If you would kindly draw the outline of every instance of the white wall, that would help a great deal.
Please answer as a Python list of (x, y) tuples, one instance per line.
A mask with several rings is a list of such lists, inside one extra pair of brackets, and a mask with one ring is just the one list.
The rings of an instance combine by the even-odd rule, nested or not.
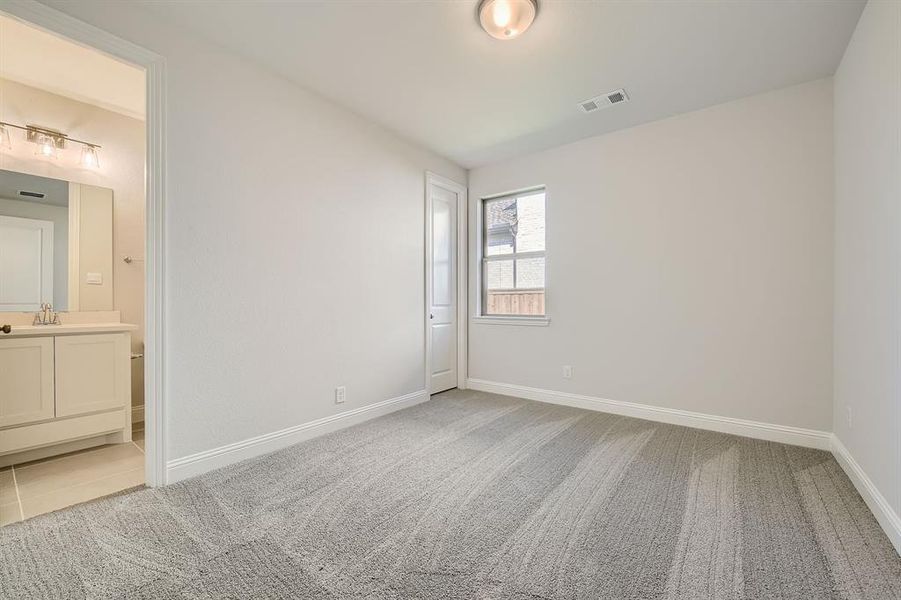
[[(832, 175), (832, 81), (826, 79), (736, 101), (470, 171), (471, 214), (476, 215), (479, 197), (535, 185), (547, 185), (547, 302), (551, 325), (543, 327), (471, 324), (469, 373), (471, 378), (825, 431), (831, 430), (833, 180)], [(475, 240), (471, 234), (471, 278), (475, 283)], [(574, 366), (573, 379), (562, 379), (562, 365)], [(475, 306), (475, 288), (472, 284), (470, 305)]]
[[(901, 148), (901, 3), (871, 0), (865, 9), (835, 77), (835, 310), (834, 431), (894, 510), (901, 515), (901, 355), (898, 348), (901, 329)], [(846, 411), (851, 408), (853, 418), (849, 424)]]
[[(143, 263), (126, 264), (120, 259), (126, 255), (144, 257), (144, 181), (145, 129), (143, 121), (5, 79), (0, 79), (0, 120), (18, 124), (33, 123), (60, 130), (75, 138), (100, 144), (100, 170), (94, 171), (78, 167), (79, 148), (70, 146), (59, 160), (47, 160), (34, 156), (34, 146), (24, 141), (22, 132), (11, 130), (12, 150), (0, 152), (0, 168), (52, 178), (113, 189), (113, 307), (121, 312), (122, 321), (138, 325), (139, 329), (131, 334), (133, 351), (141, 352), (143, 347), (144, 303), (144, 284)], [(132, 401), (135, 406), (143, 406), (143, 360), (132, 361)]]
[(0, 215), (52, 221), (54, 230), (53, 267), (53, 304), (55, 310), (66, 310), (68, 294), (68, 207), (45, 204), (37, 202), (30, 202), (0, 197)]
[[(424, 241), (424, 170), (429, 169), (465, 184), (466, 171), (278, 77), (129, 5), (95, 2), (52, 2), (52, 6), (165, 56), (167, 63), (168, 167), (166, 263), (167, 375), (169, 458), (173, 459), (424, 389)], [(335, 385), (347, 385), (347, 402), (339, 407), (333, 402)]]

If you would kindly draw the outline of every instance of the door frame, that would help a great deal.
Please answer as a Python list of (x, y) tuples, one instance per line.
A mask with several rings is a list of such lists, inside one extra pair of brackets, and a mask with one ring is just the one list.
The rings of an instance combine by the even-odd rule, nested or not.
[(6, 0), (1, 12), (8, 16), (144, 69), (146, 102), (145, 254), (145, 476), (147, 485), (153, 487), (167, 484), (167, 460), (165, 360), (165, 264), (166, 132), (166, 63), (162, 56), (34, 0)]
[(467, 234), (468, 222), (467, 216), (468, 206), (466, 186), (430, 171), (426, 171), (424, 200), (425, 208), (424, 228), (425, 232), (424, 297), (425, 301), (423, 319), (425, 334), (424, 354), (425, 358), (424, 389), (427, 394), (431, 394), (431, 329), (429, 316), (432, 302), (432, 288), (430, 284), (432, 277), (432, 206), (430, 194), (432, 186), (440, 187), (457, 194), (458, 202), (456, 213), (456, 245), (457, 279), (456, 283), (457, 353), (457, 387), (465, 390), (468, 371), (468, 353), (467, 338), (468, 264), (467, 260), (468, 238)]

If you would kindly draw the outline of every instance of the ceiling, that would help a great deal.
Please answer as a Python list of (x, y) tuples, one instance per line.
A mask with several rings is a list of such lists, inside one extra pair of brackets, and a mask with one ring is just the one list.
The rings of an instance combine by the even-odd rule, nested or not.
[[(68, 182), (60, 180), (4, 170), (0, 170), (0, 198), (36, 203), (60, 206), (68, 206)], [(37, 198), (21, 196), (18, 191), (24, 191), (44, 193), (45, 197), (41, 199)]]
[(145, 76), (143, 70), (112, 58), (98, 51), (84, 47), (0, 14), (0, 77), (140, 119), (144, 118), (144, 88)]
[[(531, 29), (512, 42), (489, 38), (477, 25), (475, 0), (434, 2), (351, 0), (288, 2), (234, 0), (230, 2), (140, 0), (140, 4), (364, 116), (467, 167), (471, 167), (833, 74), (864, 6), (864, 0), (598, 1), (541, 0), (539, 14)], [(624, 87), (632, 102), (589, 114), (579, 112), (579, 101)]]

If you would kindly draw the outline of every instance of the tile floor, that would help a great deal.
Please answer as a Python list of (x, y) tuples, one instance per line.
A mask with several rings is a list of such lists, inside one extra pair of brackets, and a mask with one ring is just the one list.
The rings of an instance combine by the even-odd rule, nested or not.
[(142, 429), (134, 431), (132, 443), (102, 446), (0, 469), (0, 526), (18, 521), (144, 484), (144, 433)]

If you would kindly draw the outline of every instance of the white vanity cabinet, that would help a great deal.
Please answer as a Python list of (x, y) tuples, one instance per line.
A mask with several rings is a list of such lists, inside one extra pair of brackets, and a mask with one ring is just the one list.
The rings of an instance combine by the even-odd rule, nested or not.
[(53, 338), (43, 337), (41, 338), (22, 338), (0, 339), (0, 427), (14, 426), (54, 418), (54, 349)]
[(131, 325), (116, 323), (112, 324), (14, 327), (10, 334), (0, 334), (0, 467), (105, 443), (127, 442), (131, 440), (131, 404), (130, 335)]
[(120, 408), (129, 406), (130, 388), (130, 337), (128, 333), (112, 333), (108, 334), (98, 334), (59, 336), (55, 338), (54, 366), (56, 386), (55, 417), (62, 417)]

